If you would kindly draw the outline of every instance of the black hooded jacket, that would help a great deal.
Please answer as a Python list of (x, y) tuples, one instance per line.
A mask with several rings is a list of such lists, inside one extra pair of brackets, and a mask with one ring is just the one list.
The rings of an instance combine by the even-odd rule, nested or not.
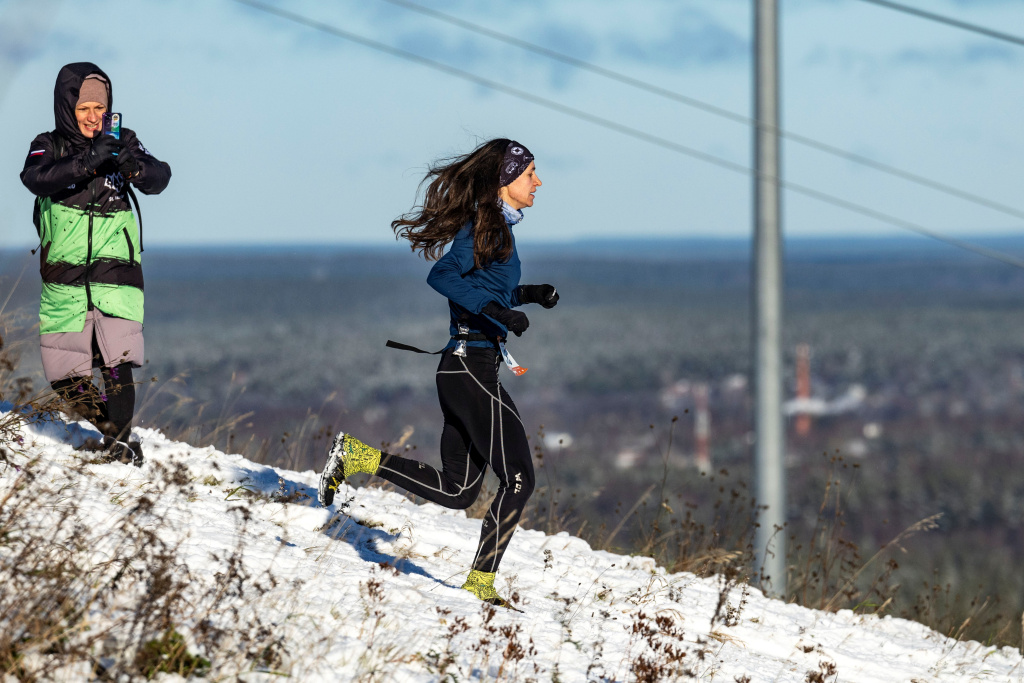
[(167, 164), (150, 155), (130, 129), (121, 128), (122, 154), (132, 154), (138, 169), (127, 179), (114, 161), (107, 162), (92, 173), (86, 169), (85, 156), (93, 142), (79, 131), (75, 111), (83, 82), (91, 74), (102, 76), (108, 87), (108, 109), (113, 111), (110, 80), (102, 70), (92, 63), (77, 63), (64, 66), (58, 74), (54, 92), (55, 131), (38, 135), (31, 144), (20, 179), (38, 199), (36, 205), (41, 248), (40, 265), (43, 287), (40, 309), (40, 334), (82, 331), (87, 310), (95, 307), (106, 314), (143, 322), (143, 280), (141, 258), (141, 232), (131, 212), (129, 182), (145, 194), (157, 194), (167, 186), (172, 172)]
[[(108, 90), (108, 111), (114, 111), (110, 78), (95, 64), (85, 62), (65, 65), (59, 72), (54, 89), (55, 128), (53, 132), (40, 134), (33, 140), (21, 176), (23, 184), (36, 196), (50, 197), (62, 204), (84, 208), (89, 204), (129, 211), (128, 201), (121, 189), (105, 187), (107, 176), (117, 172), (116, 168), (102, 168), (93, 177), (87, 172), (84, 163), (84, 155), (91, 142), (79, 130), (75, 111), (83, 81), (90, 75), (99, 75), (105, 79)], [(132, 129), (123, 128), (120, 139), (137, 160), (139, 171), (129, 182), (145, 194), (158, 194), (166, 188), (171, 176), (169, 165), (156, 159), (141, 144)], [(56, 158), (57, 142), (54, 135), (59, 135), (65, 143), (62, 158)], [(94, 198), (91, 185), (95, 183), (100, 185)], [(111, 193), (119, 196), (111, 199)]]

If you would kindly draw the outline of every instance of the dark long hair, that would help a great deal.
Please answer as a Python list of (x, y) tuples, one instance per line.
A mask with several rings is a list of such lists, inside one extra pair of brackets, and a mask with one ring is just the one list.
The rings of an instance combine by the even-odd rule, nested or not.
[(485, 142), (468, 154), (441, 160), (430, 167), (423, 182), (430, 180), (422, 204), (392, 222), (391, 226), (397, 237), (409, 240), (412, 250), (419, 250), (427, 260), (436, 260), (442, 256), (444, 248), (470, 220), (474, 225), (474, 259), (476, 267), (484, 267), (494, 261), (505, 261), (511, 256), (513, 247), (512, 235), (498, 204), (500, 167), (509, 139), (500, 138)]

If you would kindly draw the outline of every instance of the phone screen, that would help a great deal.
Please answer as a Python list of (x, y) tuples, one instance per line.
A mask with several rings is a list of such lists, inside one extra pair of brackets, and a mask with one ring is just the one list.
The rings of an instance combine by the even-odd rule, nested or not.
[(120, 139), (121, 121), (121, 114), (119, 113), (107, 112), (102, 115), (102, 134), (113, 135), (116, 139)]

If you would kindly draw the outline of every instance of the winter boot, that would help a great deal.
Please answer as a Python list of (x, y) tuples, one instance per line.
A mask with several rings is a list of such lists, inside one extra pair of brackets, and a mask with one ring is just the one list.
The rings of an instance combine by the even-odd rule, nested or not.
[(123, 464), (131, 464), (137, 467), (141, 467), (144, 461), (142, 451), (141, 442), (132, 440), (127, 443), (117, 441), (110, 447), (109, 454), (110, 462), (119, 462)]
[(507, 601), (500, 597), (494, 587), (495, 573), (484, 572), (476, 570), (472, 570), (462, 588), (470, 592), (482, 601), (492, 605), (499, 606), (515, 610)]
[(98, 439), (93, 437), (89, 437), (80, 445), (74, 448), (76, 451), (85, 452), (97, 452), (108, 451), (114, 445), (115, 440), (105, 436)]
[(136, 467), (141, 468), (144, 461), (142, 446), (140, 441), (134, 440), (129, 440), (128, 445), (129, 448), (132, 452), (131, 464)]
[(328, 459), (319, 481), (318, 497), (321, 505), (326, 507), (332, 504), (336, 489), (344, 479), (356, 473), (376, 474), (381, 458), (381, 451), (365, 444), (349, 434), (340, 432), (335, 439), (328, 455)]

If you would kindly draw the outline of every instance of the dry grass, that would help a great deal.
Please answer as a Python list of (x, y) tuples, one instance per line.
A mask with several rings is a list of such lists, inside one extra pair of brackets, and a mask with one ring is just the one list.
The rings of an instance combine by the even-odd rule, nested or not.
[[(37, 460), (25, 462), (16, 473), (6, 472), (0, 507), (0, 635), (0, 672), (21, 681), (51, 680), (58, 671), (69, 677), (115, 679), (121, 675), (151, 677), (162, 671), (181, 675), (234, 674), (256, 666), (271, 670), (281, 665), (284, 652), (280, 639), (256, 611), (247, 609), (277, 584), (271, 575), (252, 576), (246, 569), (241, 541), (231, 552), (212, 558), (215, 579), (199, 589), (179, 558), (179, 546), (164, 539), (175, 537), (157, 511), (163, 497), (188, 495), (191, 478), (186, 471), (150, 466), (157, 475), (145, 488), (127, 497), (104, 524), (97, 525), (77, 494), (95, 476), (87, 464), (63, 465), (60, 476), (53, 476), (49, 463)], [(237, 507), (238, 539), (244, 538), (248, 515), (246, 508)]]
[[(920, 534), (937, 532), (942, 514), (936, 513), (908, 526), (868, 555), (847, 534), (846, 501), (859, 482), (860, 464), (848, 461), (837, 453), (824, 453), (818, 466), (822, 468), (824, 485), (814, 521), (806, 535), (798, 539), (789, 528), (787, 600), (808, 607), (832, 611), (849, 609), (862, 613), (896, 616), (918, 621), (952, 638), (972, 640), (1000, 646), (1024, 648), (1024, 617), (999, 611), (998, 600), (979, 585), (974, 593), (959, 593), (937, 579), (907, 584), (897, 559), (908, 552), (907, 542)], [(719, 576), (728, 585), (746, 584), (754, 575), (753, 544), (757, 505), (746, 483), (731, 476), (725, 468), (707, 476), (695, 473), (716, 496), (711, 504), (701, 507), (666, 494), (672, 489), (667, 465), (660, 481), (654, 481), (624, 510), (614, 528), (586, 528), (573, 509), (572, 500), (563, 503), (559, 498), (560, 490), (549, 483), (547, 488), (539, 487), (522, 523), (552, 534), (564, 530), (584, 538), (596, 549), (654, 557), (668, 572), (690, 572), (700, 576)], [(558, 481), (541, 448), (535, 445), (535, 461), (548, 482)], [(669, 424), (663, 452), (667, 463), (675, 421)], [(543, 427), (535, 440), (543, 444)]]
[[(61, 667), (87, 672), (87, 676), (153, 675), (159, 670), (182, 674), (229, 675), (255, 666), (270, 670), (285, 669), (282, 641), (271, 627), (249, 619), (235, 629), (214, 625), (211, 614), (236, 609), (238, 600), (256, 600), (274, 584), (273, 576), (252, 577), (245, 572), (242, 545), (220, 559), (224, 580), (201, 595), (189, 595), (187, 579), (176, 559), (177, 548), (160, 541), (157, 527), (140, 522), (163, 495), (176, 495), (189, 484), (180, 472), (164, 470), (155, 486), (104, 529), (87, 528), (66, 489), (44, 486), (37, 461), (14, 473), (6, 454), (19, 447), (17, 434), (23, 421), (54, 416), (56, 407), (46, 391), (34, 392), (32, 380), (17, 376), (18, 353), (30, 345), (9, 343), (10, 317), (0, 317), (0, 399), (20, 407), (0, 417), (0, 466), (4, 477), (15, 477), (0, 501), (0, 586), (21, 588), (0, 594), (0, 672), (24, 681), (43, 680)], [(739, 619), (746, 599), (729, 600), (752, 574), (755, 503), (746, 484), (722, 470), (704, 478), (719, 497), (704, 509), (672, 496), (667, 458), (675, 421), (669, 427), (663, 476), (629, 505), (613, 528), (591, 527), (575, 511), (572, 495), (563, 496), (556, 467), (544, 456), (542, 427), (534, 446), (539, 486), (521, 524), (550, 533), (565, 531), (584, 538), (595, 548), (653, 556), (670, 571), (722, 577), (720, 600), (714, 619), (728, 625)], [(805, 539), (790, 538), (789, 601), (828, 610), (845, 609), (910, 617), (955, 638), (1022, 647), (1024, 619), (1002, 617), (980, 590), (976, 597), (962, 597), (936, 581), (917, 586), (900, 585), (895, 558), (910, 536), (934, 530), (934, 516), (908, 527), (864, 560), (860, 548), (844, 535), (844, 494), (856, 484), (857, 466), (831, 455), (823, 462), (828, 472), (813, 532)], [(230, 400), (216, 412), (196, 405), (181, 392), (182, 377), (153, 386), (142, 402), (149, 422), (175, 439), (241, 453), (254, 460), (279, 464), (316, 461), (335, 431), (311, 409), (299, 427), (276, 444), (243, 438), (250, 415), (236, 412)], [(496, 626), (484, 610), (479, 625), (439, 612), (447, 646), (421, 655), (392, 644), (370, 649), (360, 678), (379, 681), (383, 665), (419, 659), (445, 680), (464, 678), (467, 652), (477, 665), (498, 660), (498, 680), (519, 680), (540, 674), (528, 669), (531, 644), (520, 632)], [(710, 644), (684, 650), (681, 630), (661, 616), (640, 614), (634, 628), (636, 656), (630, 659), (630, 676), (638, 680), (677, 680), (696, 677)], [(368, 580), (363, 593), (371, 641), (383, 626), (381, 584)], [(608, 670), (599, 643), (591, 654), (591, 673)], [(911, 609), (892, 612), (899, 592), (914, 592)], [(99, 546), (110, 548), (113, 560), (96, 564), (89, 553)], [(470, 516), (482, 516), (492, 497), (484, 490)], [(833, 673), (825, 661), (807, 680), (829, 680)], [(247, 520), (243, 507), (239, 509), (240, 539)], [(84, 467), (68, 474), (68, 478), (90, 476)]]

